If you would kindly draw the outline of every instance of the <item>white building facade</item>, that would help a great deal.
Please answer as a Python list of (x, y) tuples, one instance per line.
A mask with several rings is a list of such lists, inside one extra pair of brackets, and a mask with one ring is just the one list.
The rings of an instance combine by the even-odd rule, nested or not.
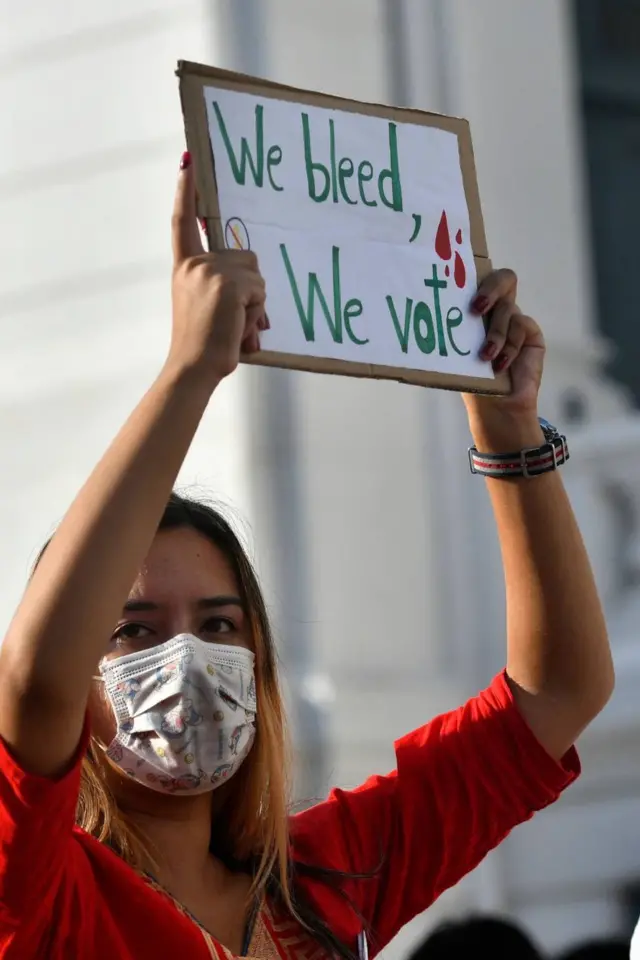
[[(21, 7), (2, 0), (0, 158), (0, 409), (6, 465), (0, 476), (0, 609), (6, 623), (21, 591), (30, 559), (162, 362), (169, 334), (169, 212), (183, 136), (174, 69), (177, 59), (198, 60), (354, 98), (395, 102), (463, 116), (470, 119), (491, 257), (521, 274), (521, 305), (543, 323), (550, 344), (542, 411), (567, 429), (573, 450), (566, 476), (605, 599), (618, 670), (618, 688), (612, 704), (581, 745), (585, 774), (559, 803), (513, 834), (485, 863), (388, 947), (387, 957), (399, 957), (441, 916), (479, 910), (504, 911), (522, 919), (543, 945), (554, 949), (587, 936), (626, 930), (625, 890), (640, 877), (640, 706), (635, 691), (640, 675), (635, 625), (640, 621), (640, 425), (626, 392), (599, 373), (609, 347), (597, 332), (594, 284), (573, 8), (563, 0), (297, 0), (140, 0), (134, 5), (35, 1)], [(391, 384), (244, 368), (216, 396), (185, 464), (181, 481), (209, 492), (241, 518), (264, 581), (279, 636), (299, 755), (299, 797), (311, 799), (336, 782), (346, 787), (393, 765), (393, 739), (484, 686), (503, 664), (504, 598), (498, 551), (483, 485), (467, 473), (465, 416), (458, 396)]]

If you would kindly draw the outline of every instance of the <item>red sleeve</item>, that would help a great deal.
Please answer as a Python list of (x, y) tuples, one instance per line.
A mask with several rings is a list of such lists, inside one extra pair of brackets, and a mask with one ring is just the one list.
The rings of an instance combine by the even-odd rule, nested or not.
[(375, 776), (354, 791), (333, 790), (326, 801), (294, 817), (292, 828), (295, 857), (305, 863), (357, 874), (372, 873), (371, 879), (349, 879), (342, 886), (352, 905), (329, 883), (300, 874), (301, 889), (334, 932), (352, 945), (364, 922), (369, 927), (371, 951), (382, 949), (411, 918), (425, 910), (437, 897), (475, 867), (517, 825), (556, 800), (580, 772), (579, 758), (573, 747), (559, 764), (546, 753), (524, 720), (514, 702), (504, 674), (499, 675), (486, 690), (455, 711), (440, 716), (396, 742), (397, 769), (386, 776)]
[(76, 755), (68, 772), (56, 780), (33, 775), (24, 771), (0, 738), (0, 952), (2, 956), (18, 932), (24, 937), (26, 926), (29, 931), (29, 942), (36, 944), (50, 926), (54, 900), (59, 895), (69, 851), (79, 790), (81, 764), (88, 742), (89, 730), (87, 722)]

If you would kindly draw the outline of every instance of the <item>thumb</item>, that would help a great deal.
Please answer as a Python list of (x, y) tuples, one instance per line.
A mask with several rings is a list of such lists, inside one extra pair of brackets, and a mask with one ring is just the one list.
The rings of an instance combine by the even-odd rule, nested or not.
[(182, 155), (172, 218), (172, 243), (174, 262), (174, 266), (179, 265), (183, 260), (204, 253), (197, 224), (196, 192), (193, 166), (190, 153), (186, 151)]

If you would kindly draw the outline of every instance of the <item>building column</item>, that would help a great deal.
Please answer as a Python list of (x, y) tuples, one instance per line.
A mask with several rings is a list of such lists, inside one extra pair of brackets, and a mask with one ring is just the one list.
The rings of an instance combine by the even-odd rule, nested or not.
[[(282, 676), (296, 757), (296, 795), (305, 798), (321, 796), (326, 779), (326, 738), (323, 704), (329, 685), (315, 672), (312, 637), (310, 627), (309, 546), (305, 520), (306, 508), (301, 480), (299, 402), (300, 376), (285, 370), (251, 367), (245, 370), (245, 412), (249, 420), (249, 462), (252, 506), (252, 524), (256, 546), (256, 561), (265, 589), (282, 663)], [(257, 77), (270, 77), (270, 47), (264, 0), (220, 0), (212, 10), (216, 64)]]

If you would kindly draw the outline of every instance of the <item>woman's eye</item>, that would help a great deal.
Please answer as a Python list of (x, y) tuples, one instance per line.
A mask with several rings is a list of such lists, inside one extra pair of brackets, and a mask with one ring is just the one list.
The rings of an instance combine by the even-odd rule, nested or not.
[(230, 633), (236, 629), (235, 625), (232, 620), (225, 617), (211, 617), (204, 625), (204, 629), (208, 632), (218, 634)]
[(114, 640), (124, 639), (135, 640), (139, 640), (144, 638), (150, 634), (150, 629), (138, 623), (128, 623), (122, 625), (114, 632), (113, 637)]

